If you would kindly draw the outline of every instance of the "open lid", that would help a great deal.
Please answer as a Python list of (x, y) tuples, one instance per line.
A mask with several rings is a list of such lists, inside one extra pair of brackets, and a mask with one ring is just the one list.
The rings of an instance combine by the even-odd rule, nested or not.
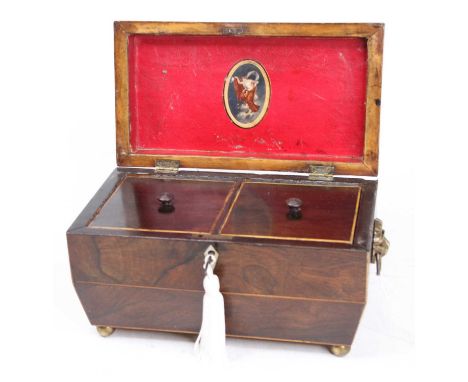
[(115, 22), (116, 109), (117, 129), (117, 160), (119, 166), (154, 167), (157, 160), (166, 159), (179, 160), (181, 167), (224, 169), (301, 171), (308, 171), (310, 164), (334, 165), (336, 174), (377, 175), (383, 31), (382, 24), (250, 24)]

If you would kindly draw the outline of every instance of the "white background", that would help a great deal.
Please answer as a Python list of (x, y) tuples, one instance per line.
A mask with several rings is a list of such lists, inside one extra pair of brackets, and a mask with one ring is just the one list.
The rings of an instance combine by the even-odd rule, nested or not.
[[(269, 2), (251, 1), (118, 1), (81, 1), (72, 2), (18, 1), (0, 4), (0, 100), (1, 156), (0, 215), (1, 290), (0, 379), (4, 381), (53, 379), (72, 381), (141, 381), (185, 379), (250, 380), (392, 380), (427, 376), (462, 379), (466, 346), (466, 293), (467, 251), (465, 242), (466, 218), (466, 149), (468, 72), (466, 14), (461, 1), (425, 2), (334, 1), (330, 0)], [(192, 338), (179, 335), (117, 331), (111, 338), (101, 339), (89, 324), (72, 286), (68, 264), (65, 231), (115, 166), (113, 42), (113, 20), (194, 21), (331, 22), (385, 22), (385, 31), (379, 186), (377, 216), (383, 218), (392, 249), (384, 261), (382, 277), (376, 277), (371, 267), (368, 303), (351, 353), (342, 359), (331, 356), (324, 348), (304, 345), (228, 339), (227, 343), (230, 361), (222, 370), (201, 365), (192, 355)]]

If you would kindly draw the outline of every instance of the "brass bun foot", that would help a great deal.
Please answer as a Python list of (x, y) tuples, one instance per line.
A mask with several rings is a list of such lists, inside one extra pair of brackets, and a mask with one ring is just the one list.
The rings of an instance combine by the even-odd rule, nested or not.
[(340, 357), (342, 357), (346, 355), (350, 352), (351, 348), (351, 346), (343, 345), (332, 345), (328, 347), (329, 351), (334, 355)]
[(111, 335), (115, 330), (114, 328), (107, 326), (97, 326), (96, 328), (98, 333), (103, 337), (107, 337)]

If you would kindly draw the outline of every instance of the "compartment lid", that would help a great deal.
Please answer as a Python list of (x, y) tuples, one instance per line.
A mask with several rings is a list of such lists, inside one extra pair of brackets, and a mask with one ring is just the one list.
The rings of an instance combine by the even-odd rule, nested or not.
[(179, 160), (181, 167), (252, 170), (308, 171), (310, 164), (333, 164), (336, 174), (377, 175), (383, 28), (382, 24), (247, 24), (115, 22), (116, 109), (117, 129), (117, 160), (119, 166), (154, 167), (157, 160), (164, 159)]

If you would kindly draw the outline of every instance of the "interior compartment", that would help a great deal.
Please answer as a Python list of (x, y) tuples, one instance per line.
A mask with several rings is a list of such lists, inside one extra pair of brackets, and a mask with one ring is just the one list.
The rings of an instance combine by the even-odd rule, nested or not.
[[(163, 179), (150, 176), (138, 175), (134, 176), (128, 175), (113, 193), (88, 226), (95, 228), (131, 230), (163, 232), (207, 234), (211, 232), (221, 213), (234, 184), (234, 181), (173, 179)], [(174, 210), (169, 213), (160, 212), (161, 202), (157, 199), (164, 193), (172, 193)]]
[[(242, 237), (300, 240), (323, 242), (345, 243), (352, 244), (358, 213), (361, 190), (360, 186), (295, 184), (258, 182), (245, 182), (241, 187), (225, 219), (221, 229), (221, 234)], [(298, 219), (291, 219), (288, 215), (289, 209), (285, 201), (290, 198), (299, 198), (302, 202), (302, 216)]]

